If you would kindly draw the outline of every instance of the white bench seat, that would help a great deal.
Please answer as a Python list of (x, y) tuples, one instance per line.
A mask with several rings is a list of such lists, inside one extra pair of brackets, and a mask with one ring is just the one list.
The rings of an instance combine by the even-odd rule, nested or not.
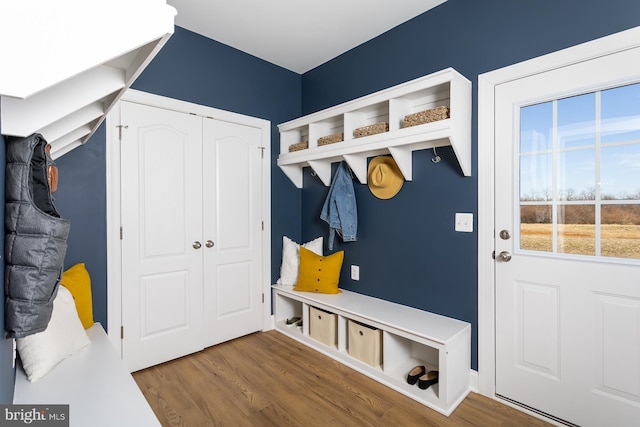
[(29, 382), (24, 371), (19, 366), (16, 372), (14, 395), (14, 404), (44, 405), (49, 404), (69, 404), (69, 425), (73, 427), (107, 427), (122, 426), (151, 427), (160, 426), (159, 422), (138, 386), (115, 350), (101, 325), (97, 323), (87, 330), (91, 344), (62, 361), (46, 375), (35, 382)]

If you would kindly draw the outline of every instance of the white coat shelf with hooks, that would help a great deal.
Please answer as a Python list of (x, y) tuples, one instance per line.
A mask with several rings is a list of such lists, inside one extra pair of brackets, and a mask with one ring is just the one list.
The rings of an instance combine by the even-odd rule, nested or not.
[[(367, 184), (367, 158), (391, 153), (407, 181), (412, 179), (412, 155), (413, 151), (452, 145), (463, 175), (471, 176), (471, 82), (452, 68), (444, 70), (278, 125), (280, 133), (280, 153), (277, 164), (298, 188), (302, 188), (303, 182), (302, 168), (310, 166), (326, 186), (331, 183), (331, 163), (346, 161), (361, 184)], [(416, 116), (431, 116), (421, 124), (409, 123)], [(333, 136), (340, 141), (322, 145), (322, 137)], [(362, 129), (377, 127), (379, 133), (368, 133)], [(433, 113), (447, 112), (433, 120)], [(294, 151), (291, 147), (301, 146), (305, 147)]]

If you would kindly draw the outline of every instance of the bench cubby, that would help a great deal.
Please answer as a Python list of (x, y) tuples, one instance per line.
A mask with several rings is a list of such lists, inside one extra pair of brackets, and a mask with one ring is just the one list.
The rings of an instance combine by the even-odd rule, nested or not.
[(309, 335), (315, 340), (328, 346), (335, 347), (337, 344), (337, 315), (312, 306), (309, 309)]
[(375, 367), (382, 366), (382, 330), (348, 319), (347, 324), (348, 335), (347, 333), (347, 350), (349, 355), (354, 358)]
[[(284, 334), (445, 415), (449, 416), (470, 391), (470, 369), (471, 327), (469, 323), (395, 303), (345, 290), (338, 294), (324, 294), (294, 291), (291, 287), (273, 285), (275, 329)], [(355, 322), (381, 331), (381, 363), (372, 365), (349, 354), (349, 322)], [(309, 336), (310, 312), (320, 309), (336, 315), (336, 345), (327, 345)], [(439, 370), (439, 382), (425, 390), (406, 382), (407, 373), (416, 365), (423, 365), (429, 370)], [(295, 316), (303, 317), (302, 328), (288, 326), (286, 320)]]

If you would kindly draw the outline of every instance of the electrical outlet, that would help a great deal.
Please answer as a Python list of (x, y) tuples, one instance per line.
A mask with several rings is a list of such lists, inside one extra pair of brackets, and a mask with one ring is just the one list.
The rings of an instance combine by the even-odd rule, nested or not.
[(359, 280), (359, 266), (355, 265), (351, 265), (351, 279), (357, 281)]
[(455, 213), (455, 231), (462, 232), (473, 232), (473, 213)]

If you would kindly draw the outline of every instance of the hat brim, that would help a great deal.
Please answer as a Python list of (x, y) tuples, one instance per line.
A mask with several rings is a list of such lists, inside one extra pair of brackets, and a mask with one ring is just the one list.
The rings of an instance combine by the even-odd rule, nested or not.
[[(389, 199), (395, 196), (400, 190), (404, 182), (404, 177), (397, 164), (393, 158), (389, 156), (377, 156), (370, 161), (368, 168), (368, 186), (372, 194), (379, 199)], [(372, 175), (380, 164), (386, 166), (391, 173), (385, 175), (384, 185), (378, 186), (372, 184), (373, 180)]]

